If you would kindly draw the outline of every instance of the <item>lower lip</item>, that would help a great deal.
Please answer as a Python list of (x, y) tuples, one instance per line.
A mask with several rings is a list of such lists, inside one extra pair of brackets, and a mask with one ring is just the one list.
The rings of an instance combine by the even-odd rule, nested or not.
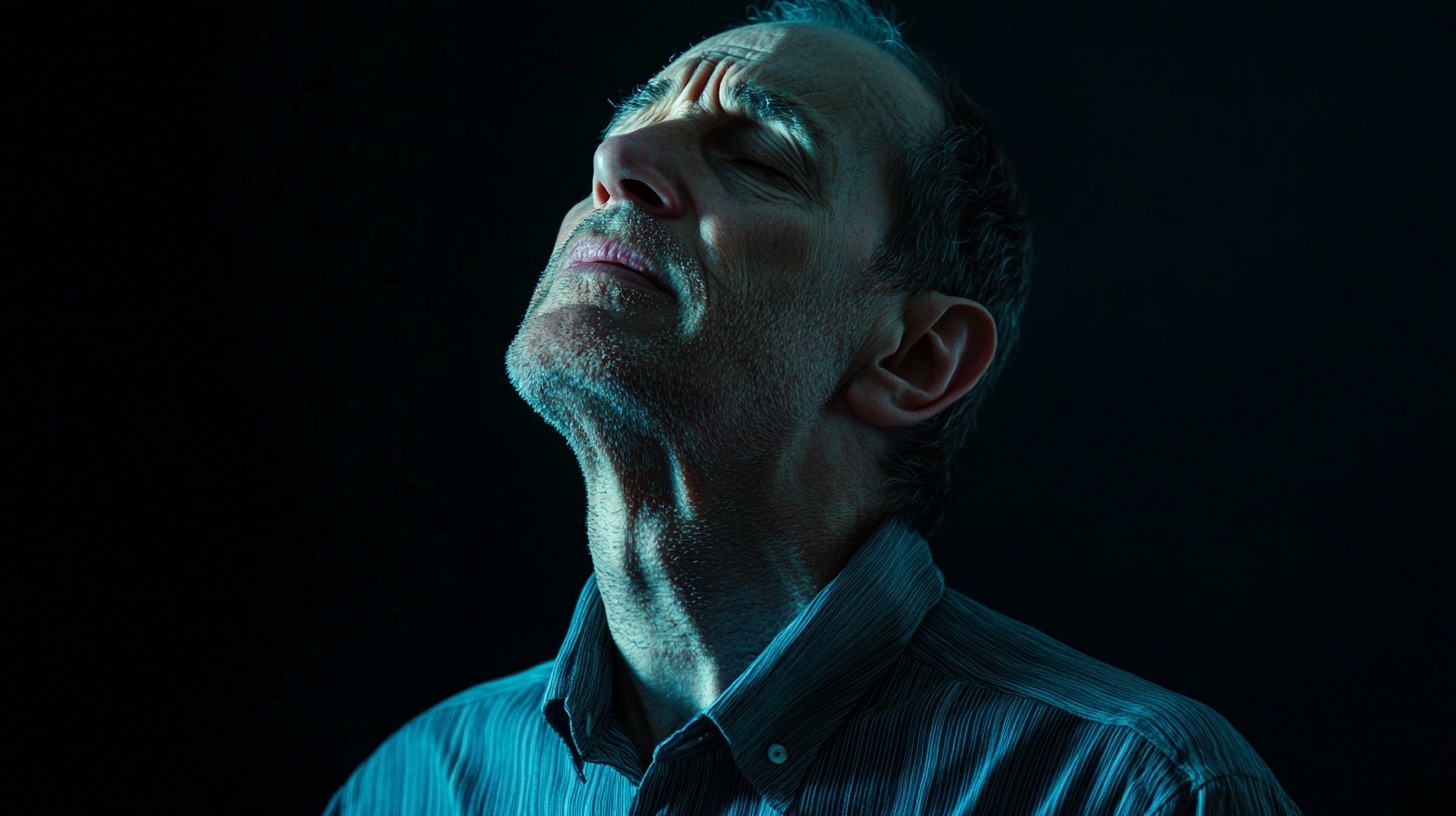
[(651, 280), (632, 269), (617, 264), (601, 261), (584, 261), (571, 264), (569, 270), (578, 273), (598, 275), (611, 278), (660, 295), (667, 294)]

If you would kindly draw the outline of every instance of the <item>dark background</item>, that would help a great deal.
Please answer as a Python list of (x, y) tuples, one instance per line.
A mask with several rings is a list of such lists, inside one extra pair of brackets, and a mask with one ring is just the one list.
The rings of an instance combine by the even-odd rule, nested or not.
[[(505, 380), (502, 358), (566, 207), (589, 190), (591, 152), (609, 103), (690, 44), (739, 16), (740, 2), (652, 3), (527, 6), (498, 21), (482, 3), (310, 3), (161, 8), (53, 4), (5, 11), (3, 130), (20, 139), (4, 156), (4, 516), (5, 794), (14, 813), (121, 807), (180, 812), (317, 812), (354, 766), (405, 720), (457, 690), (552, 657), (587, 572), (580, 479), (566, 445), (524, 407)], [(1040, 261), (1023, 337), (965, 455), (960, 503), (934, 544), (948, 583), (1097, 657), (1216, 707), (1249, 739), (1308, 813), (1426, 812), (1451, 786), (1451, 556), (1453, 182), (1449, 4), (902, 3), (909, 41), (954, 66), (997, 121), (1036, 208)]]

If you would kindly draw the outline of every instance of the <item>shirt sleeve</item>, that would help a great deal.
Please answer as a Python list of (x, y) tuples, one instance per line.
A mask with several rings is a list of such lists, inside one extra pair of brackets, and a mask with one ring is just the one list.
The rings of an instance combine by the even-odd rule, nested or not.
[(447, 771), (432, 743), (421, 735), (419, 728), (412, 723), (384, 742), (369, 759), (364, 762), (335, 794), (324, 811), (325, 816), (457, 816), (457, 804), (450, 795), (451, 786)]

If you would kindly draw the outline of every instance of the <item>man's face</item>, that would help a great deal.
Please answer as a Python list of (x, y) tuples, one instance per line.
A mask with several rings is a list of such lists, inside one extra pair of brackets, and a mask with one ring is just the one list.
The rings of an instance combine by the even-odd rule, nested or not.
[(691, 48), (620, 108), (595, 155), (592, 194), (566, 213), (555, 248), (506, 360), (511, 379), (528, 403), (569, 437), (633, 431), (750, 456), (767, 446), (786, 444), (829, 405), (844, 380), (858, 365), (867, 335), (894, 301), (871, 280), (870, 265), (891, 224), (891, 156), (904, 140), (926, 135), (936, 118), (934, 103), (907, 71), (863, 40), (829, 28), (804, 25), (757, 25), (727, 32)]

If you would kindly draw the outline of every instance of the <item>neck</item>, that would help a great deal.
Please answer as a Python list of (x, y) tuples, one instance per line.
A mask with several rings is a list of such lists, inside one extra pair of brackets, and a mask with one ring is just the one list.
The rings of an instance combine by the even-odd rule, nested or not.
[(712, 468), (657, 440), (615, 438), (612, 446), (577, 451), (587, 483), (589, 545), (608, 624), (621, 659), (616, 686), (616, 705), (642, 756), (713, 702), (841, 569), (877, 523), (874, 479), (865, 470), (863, 445), (811, 445), (768, 459), (739, 460), (725, 466), (721, 457)]

